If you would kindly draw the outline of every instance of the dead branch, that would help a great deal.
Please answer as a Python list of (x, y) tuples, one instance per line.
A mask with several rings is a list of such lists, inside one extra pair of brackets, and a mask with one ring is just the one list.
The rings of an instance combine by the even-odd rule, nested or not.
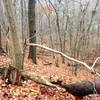
[(91, 71), (93, 73), (100, 77), (100, 73), (96, 72), (93, 68), (94, 68), (95, 64), (99, 58), (96, 60), (95, 61), (92, 66), (91, 68), (87, 63), (86, 65), (86, 63), (76, 59), (68, 56), (65, 54), (61, 52), (48, 47), (38, 44), (30, 43), (26, 43), (27, 46), (34, 46), (42, 48), (55, 53), (59, 54), (64, 57), (67, 58), (67, 59), (78, 63), (81, 64)]
[(100, 57), (97, 57), (97, 58), (94, 62), (91, 68), (92, 69), (94, 69), (96, 63), (100, 58)]

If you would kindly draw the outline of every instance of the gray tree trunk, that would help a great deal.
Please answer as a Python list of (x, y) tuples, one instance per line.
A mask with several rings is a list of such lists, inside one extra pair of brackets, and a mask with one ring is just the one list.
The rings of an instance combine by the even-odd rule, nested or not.
[[(35, 2), (36, 4), (35, 0), (29, 0), (28, 7), (28, 12), (29, 26), (29, 33), (30, 41), (29, 39), (30, 43), (36, 43), (36, 33), (35, 26), (36, 28), (35, 23)], [(36, 47), (34, 47), (30, 46), (29, 51), (29, 58), (31, 58), (34, 64), (35, 62), (36, 64)]]
[(1, 24), (0, 26), (0, 48), (2, 48), (2, 43), (1, 32)]
[(12, 61), (12, 65), (10, 67), (11, 72), (10, 70), (10, 74), (9, 78), (10, 76), (10, 81), (13, 83), (20, 82), (20, 77), (19, 70), (22, 70), (23, 68), (23, 50), (21, 33), (19, 33), (19, 29), (17, 24), (16, 19), (14, 12), (14, 8), (12, 3), (11, 0), (3, 0), (3, 1), (5, 7), (6, 15), (8, 19), (10, 30), (10, 42), (9, 47), (10, 45), (9, 51), (10, 49), (10, 54)]

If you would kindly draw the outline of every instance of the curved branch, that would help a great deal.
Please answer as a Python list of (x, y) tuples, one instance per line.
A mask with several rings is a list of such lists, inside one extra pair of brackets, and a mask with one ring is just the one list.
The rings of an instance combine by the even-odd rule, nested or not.
[[(92, 68), (87, 64), (86, 63), (71, 57), (66, 55), (67, 54), (65, 54), (61, 52), (48, 47), (38, 44), (30, 43), (26, 43), (27, 46), (34, 46), (42, 48), (55, 53), (59, 54), (64, 57), (68, 59), (69, 60), (76, 62), (81, 64), (91, 71), (93, 73), (100, 77), (100, 74), (98, 72), (94, 71), (93, 67)], [(93, 65), (94, 66), (97, 60), (93, 63), (92, 67)]]

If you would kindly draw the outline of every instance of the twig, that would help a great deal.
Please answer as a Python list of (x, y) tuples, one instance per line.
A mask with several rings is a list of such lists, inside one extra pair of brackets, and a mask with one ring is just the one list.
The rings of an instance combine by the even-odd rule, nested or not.
[(93, 70), (96, 63), (99, 59), (100, 57), (97, 57), (97, 58), (94, 62), (91, 68)]

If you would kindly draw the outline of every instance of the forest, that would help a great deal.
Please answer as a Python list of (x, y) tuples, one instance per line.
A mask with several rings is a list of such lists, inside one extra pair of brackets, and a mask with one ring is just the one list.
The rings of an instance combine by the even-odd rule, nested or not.
[(100, 100), (100, 0), (0, 0), (0, 100), (58, 100)]

